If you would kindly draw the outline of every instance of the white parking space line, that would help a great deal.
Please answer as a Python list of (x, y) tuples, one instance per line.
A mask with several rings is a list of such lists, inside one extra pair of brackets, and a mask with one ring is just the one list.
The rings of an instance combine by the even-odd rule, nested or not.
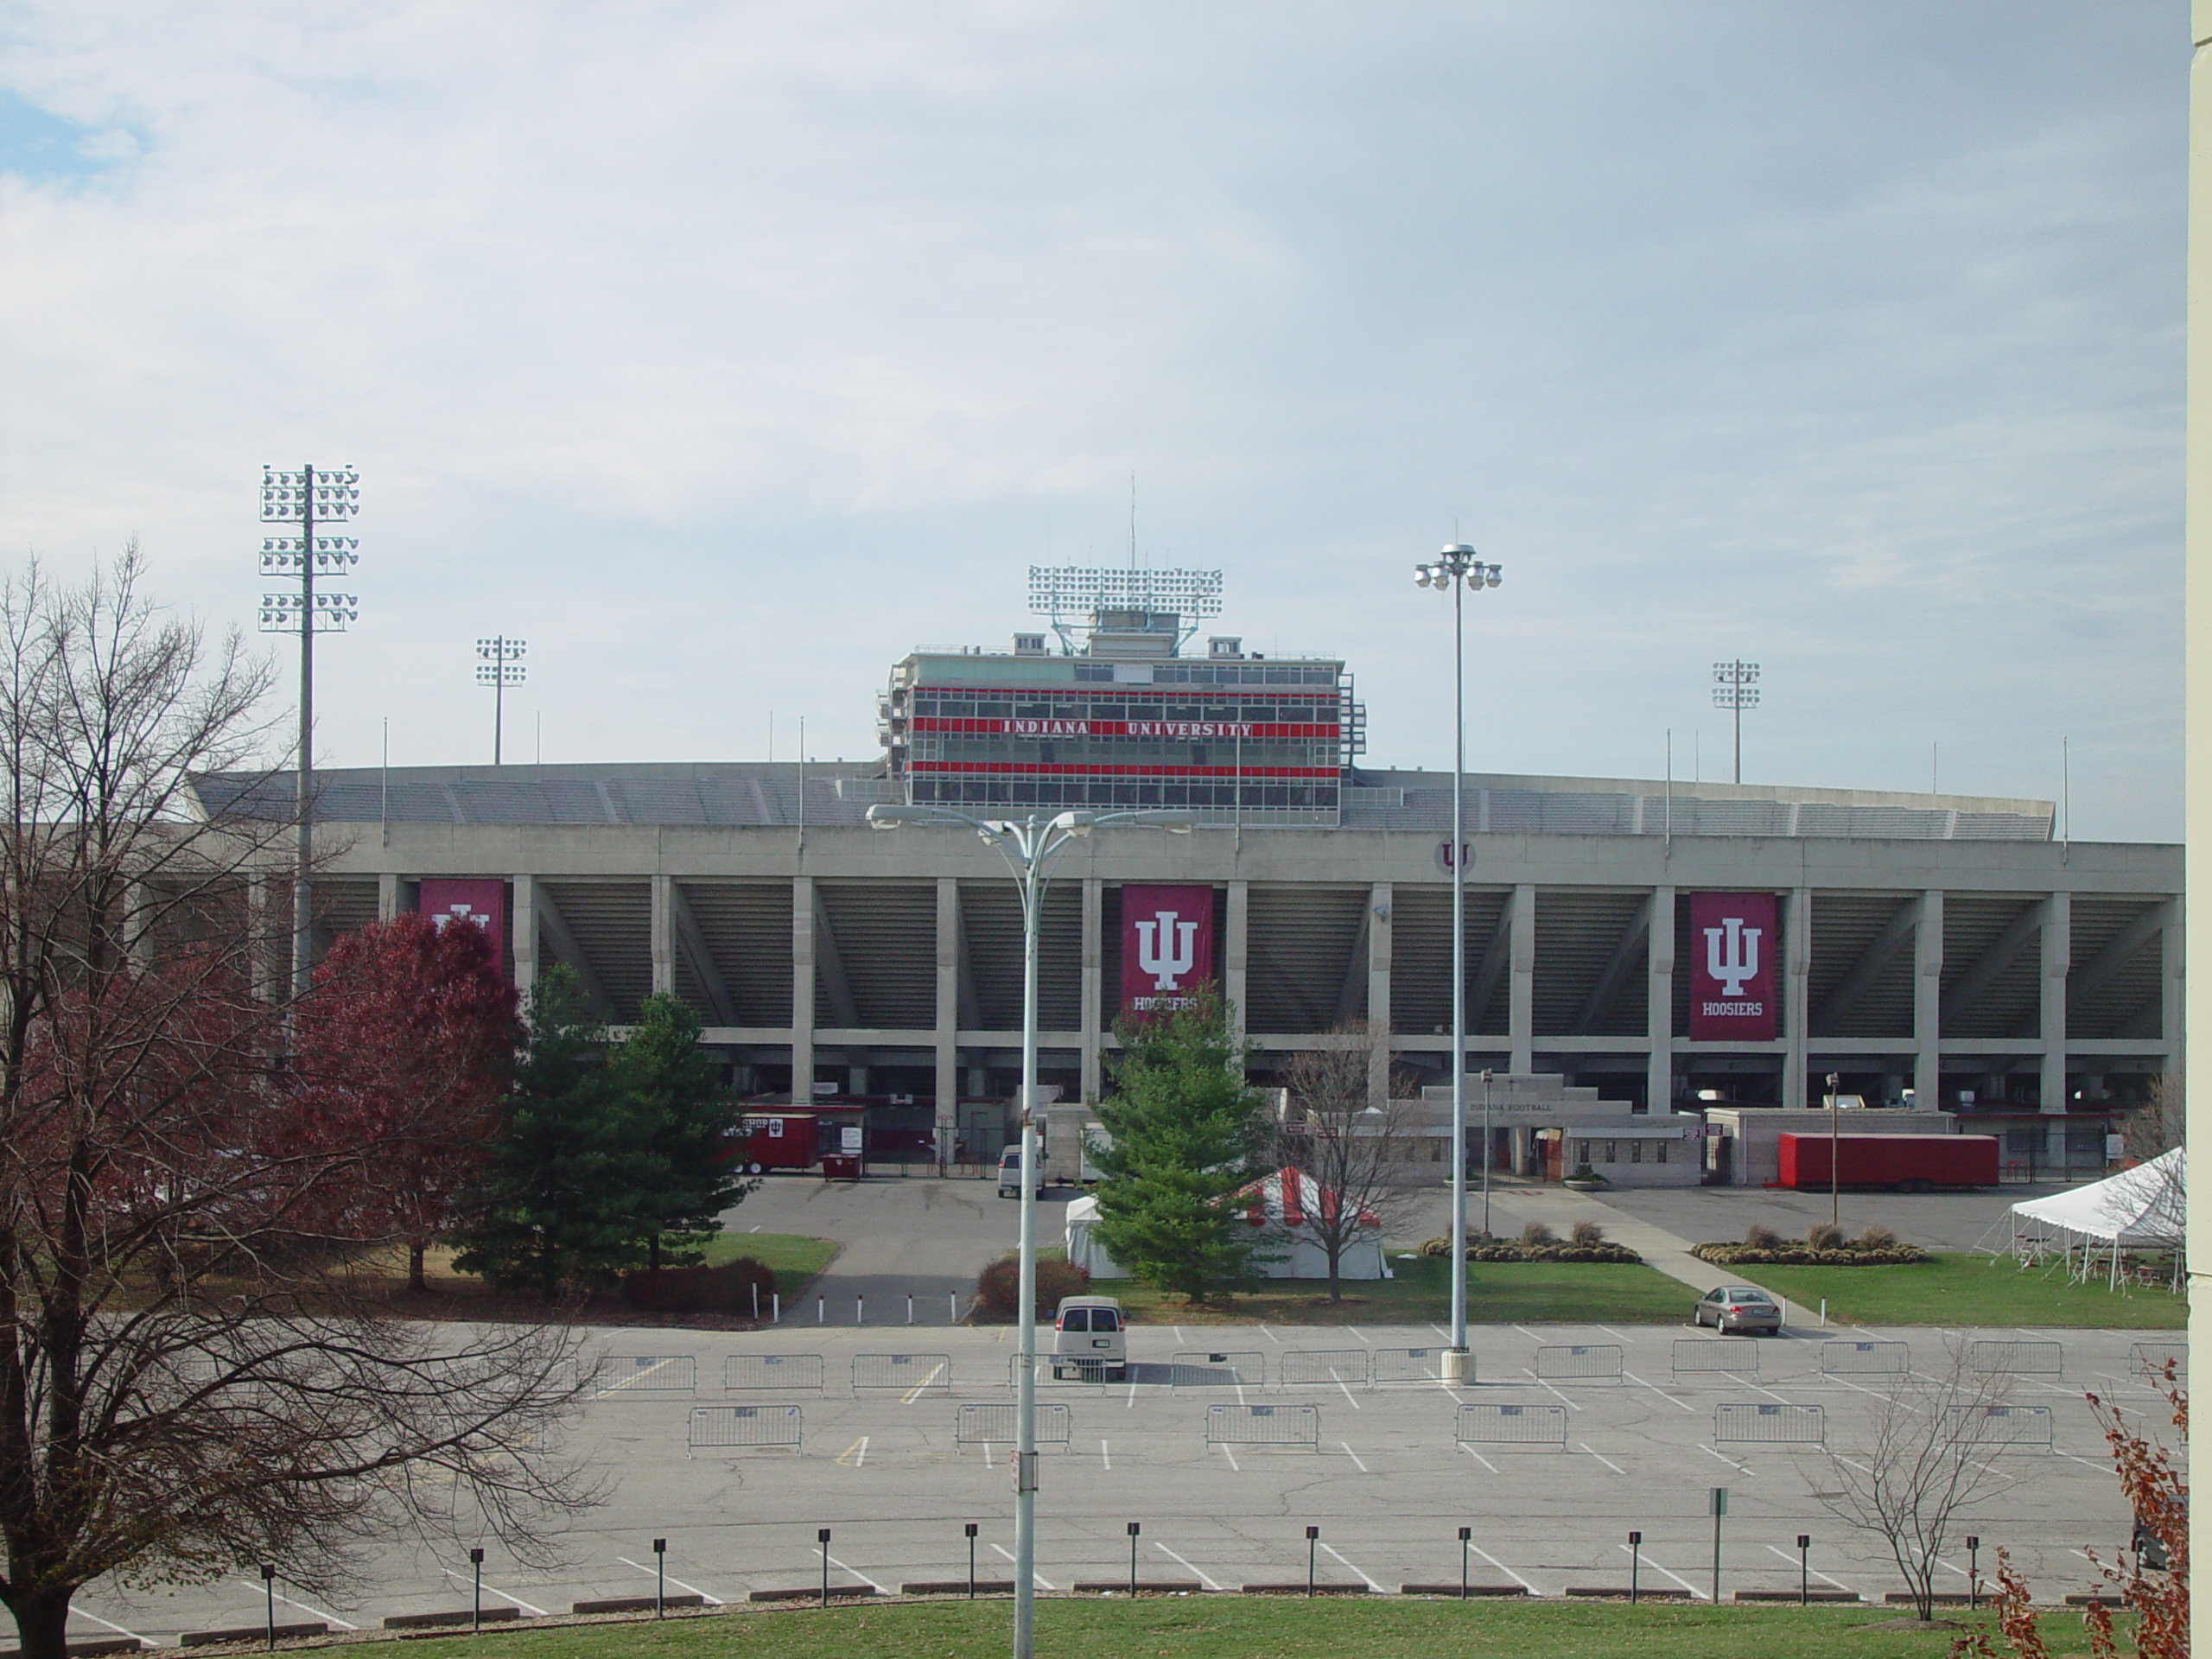
[(1182, 1345), (1185, 1340), (1182, 1329), (1179, 1325), (1173, 1327), (1179, 1346)]
[(676, 1362), (672, 1357), (662, 1360), (652, 1366), (620, 1379), (607, 1389), (596, 1390), (597, 1397), (603, 1398), (631, 1389), (632, 1385), (641, 1383)]
[(1785, 1396), (1735, 1373), (1721, 1372), (1723, 1376), (1747, 1389), (1764, 1394), (1782, 1403), (1790, 1403)]
[(1878, 1399), (1891, 1401), (1909, 1413), (1917, 1415), (1920, 1408), (1883, 1391), (1867, 1388), (1840, 1376), (1827, 1376), (1823, 1379), (1826, 1383), (1840, 1385)]
[(1354, 1339), (1363, 1345), (1372, 1346), (1372, 1340), (1356, 1328), (1347, 1325), (1345, 1328)]
[(1751, 1472), (1746, 1465), (1729, 1458), (1711, 1446), (1700, 1443), (1701, 1449), (1747, 1476)]
[[(331, 1612), (277, 1593), (274, 1598), (278, 1603), (298, 1609), (340, 1629), (354, 1631), (360, 1627)], [(242, 1580), (234, 1582), (260, 1596), (266, 1594), (264, 1584)]]
[(1224, 1588), (1221, 1585), (1175, 1551), (1154, 1541), (1154, 1547), (1193, 1574), (1207, 1590), (1217, 1592)]
[(1136, 1383), (1133, 1379), (1128, 1385), (1125, 1404), (1126, 1408), (1133, 1409), (1136, 1401)]
[(1538, 1385), (1554, 1395), (1571, 1409), (1580, 1411), (1582, 1408), (1580, 1403), (1574, 1401), (1545, 1380), (1536, 1376), (1532, 1369), (1523, 1367), (1524, 1374), (1532, 1378)]
[(1278, 1346), (1283, 1345), (1281, 1338), (1275, 1336), (1269, 1327), (1262, 1324), (1258, 1326), (1259, 1330)]
[[(683, 1592), (700, 1595), (708, 1605), (726, 1605), (721, 1599), (673, 1577), (668, 1577), (665, 1582)], [(651, 1576), (660, 1576), (654, 1568), (625, 1557), (617, 1557), (618, 1560)]]
[(1384, 1586), (1327, 1542), (1322, 1541), (1319, 1547), (1351, 1570), (1367, 1584), (1371, 1591), (1385, 1594)]
[(2056, 1448), (2053, 1448), (2055, 1454), (2101, 1471), (2109, 1471), (2112, 1465), (2108, 1463), (2099, 1463)]
[(1544, 1340), (1542, 1337), (1522, 1325), (1516, 1324), (1510, 1327), (1533, 1341), (1537, 1342), (1541, 1346)]
[[(887, 1584), (879, 1584), (856, 1567), (848, 1567), (833, 1554), (823, 1558), (841, 1573), (849, 1573), (880, 1596), (888, 1596), (891, 1592), (891, 1586)], [(1044, 1586), (1048, 1590), (1053, 1587), (1048, 1584)], [(1006, 1560), (1012, 1560), (1014, 1557), (1008, 1555)]]
[(1629, 1380), (1653, 1391), (1686, 1412), (1695, 1414), (1696, 1408), (1669, 1393), (1635, 1374), (1624, 1371), (1623, 1375)]
[[(1053, 1592), (1056, 1587), (1033, 1569), (1033, 1577), (1036, 1586), (1049, 1592)], [(995, 1543), (991, 1546), (1009, 1562), (1014, 1562), (1016, 1558), (1001, 1546)]]
[(1579, 1449), (1596, 1459), (1618, 1474), (1624, 1474), (1625, 1471), (1602, 1455), (1597, 1452), (1586, 1443), (1579, 1443)]
[(1103, 1438), (1100, 1443), (1103, 1465), (1105, 1471), (1110, 1473), (1111, 1468), (1109, 1444)]
[(1871, 1467), (1837, 1453), (1837, 1460), (1850, 1467), (1871, 1477), (1873, 1471)]
[(862, 1466), (871, 1436), (862, 1436), (858, 1439), (834, 1460), (837, 1465), (855, 1468)]
[(1440, 1325), (1432, 1322), (1429, 1327), (1441, 1339), (1448, 1343), (1450, 1339), (1450, 1332)]
[(1463, 1397), (1448, 1385), (1440, 1380), (1438, 1385), (1457, 1405), (1465, 1403)]
[(1459, 1449), (1471, 1457), (1486, 1469), (1494, 1474), (1498, 1472), (1497, 1467), (1465, 1443), (1460, 1443)]
[(1624, 1342), (1630, 1339), (1625, 1334), (1608, 1326), (1599, 1325), (1595, 1327), (1618, 1340)]
[(1362, 1473), (1370, 1472), (1368, 1468), (1350, 1446), (1348, 1443), (1340, 1441), (1340, 1446)]
[(150, 1639), (124, 1627), (73, 1605), (69, 1610), (71, 1617), (81, 1617), (110, 1630), (139, 1642), (149, 1648), (157, 1645)]
[(1353, 1395), (1349, 1388), (1332, 1367), (1331, 1373), (1332, 1378), (1337, 1384), (1354, 1410), (1361, 1409), (1359, 1402)]
[[(499, 1597), (534, 1617), (548, 1617), (545, 1610), (534, 1606), (487, 1582), (482, 1585), (483, 1591)], [(470, 1576), (461, 1574), (451, 1568), (443, 1568), (447, 1576), (462, 1583), (472, 1583)]]
[(931, 1387), (944, 1371), (946, 1367), (943, 1363), (932, 1369), (931, 1372), (904, 1396), (902, 1403), (908, 1405), (913, 1404), (925, 1390)]
[(1237, 1463), (1230, 1448), (1224, 1446), (1219, 1448), (1230, 1465), (1232, 1471), (1241, 1473), (1241, 1467)]
[[(1661, 1573), (1690, 1592), (1694, 1598), (1711, 1599), (1710, 1588), (1701, 1588), (1687, 1579), (1666, 1567), (1652, 1557), (1647, 1551), (1640, 1554), (1641, 1564)], [(1616, 1547), (1624, 1553), (1634, 1553), (1628, 1544), (1620, 1544)]]
[(1532, 1595), (1539, 1595), (1542, 1593), (1532, 1581), (1480, 1547), (1471, 1543), (1470, 1547), (1473, 1553), (1493, 1567), (1504, 1573), (1528, 1589)]
[[(1808, 1569), (1810, 1576), (1838, 1589), (1851, 1592), (1852, 1586), (1816, 1569)], [(1800, 1556), (1770, 1543), (1767, 1547), (1770, 1551), (1795, 1566), (1801, 1564)]]

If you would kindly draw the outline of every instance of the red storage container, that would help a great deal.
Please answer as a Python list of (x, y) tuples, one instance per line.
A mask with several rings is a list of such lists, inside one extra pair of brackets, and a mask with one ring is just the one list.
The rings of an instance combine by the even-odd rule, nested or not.
[[(1834, 1138), (1838, 1185), (1880, 1187), (1923, 1192), (1936, 1187), (1995, 1186), (1999, 1179), (1999, 1146), (1995, 1136), (1975, 1135), (1910, 1135), (1844, 1134)], [(1782, 1186), (1801, 1189), (1827, 1188), (1830, 1184), (1831, 1136), (1815, 1133), (1783, 1133), (1778, 1139), (1778, 1181)]]

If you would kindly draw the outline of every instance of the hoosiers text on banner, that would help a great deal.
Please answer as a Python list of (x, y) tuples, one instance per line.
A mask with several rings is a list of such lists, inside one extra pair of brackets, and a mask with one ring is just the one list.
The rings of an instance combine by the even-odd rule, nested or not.
[(1689, 1036), (1695, 1040), (1770, 1040), (1777, 1036), (1777, 962), (1780, 943), (1776, 925), (1777, 899), (1772, 893), (1697, 893), (1690, 895), (1690, 985)]
[(1213, 978), (1213, 888), (1203, 886), (1127, 886), (1122, 888), (1121, 952), (1122, 969), (1121, 1006), (1126, 1014), (1170, 1012), (1195, 1007), (1197, 986)]

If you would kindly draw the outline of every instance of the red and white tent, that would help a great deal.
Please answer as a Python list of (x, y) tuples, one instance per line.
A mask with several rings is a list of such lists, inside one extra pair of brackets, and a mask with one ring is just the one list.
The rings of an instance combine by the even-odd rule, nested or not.
[[(1315, 1223), (1332, 1229), (1340, 1209), (1340, 1197), (1295, 1166), (1284, 1166), (1242, 1188), (1230, 1202), (1242, 1207), (1251, 1226), (1272, 1229), (1281, 1235), (1281, 1252), (1262, 1270), (1270, 1278), (1317, 1279), (1327, 1276), (1326, 1254), (1316, 1231)], [(1378, 1279), (1385, 1277), (1379, 1219), (1363, 1208), (1339, 1258), (1339, 1277), (1353, 1279)]]

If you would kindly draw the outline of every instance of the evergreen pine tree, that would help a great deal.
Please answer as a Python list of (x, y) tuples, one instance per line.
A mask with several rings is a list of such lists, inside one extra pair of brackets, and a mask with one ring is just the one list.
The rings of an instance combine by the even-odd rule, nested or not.
[(1112, 1141), (1093, 1154), (1104, 1178), (1098, 1189), (1098, 1239), (1107, 1254), (1140, 1282), (1177, 1292), (1196, 1303), (1220, 1287), (1250, 1286), (1274, 1249), (1230, 1199), (1260, 1173), (1256, 1163), (1267, 1140), (1262, 1098), (1243, 1081), (1242, 1054), (1230, 1033), (1226, 1006), (1209, 990), (1194, 1007), (1123, 1026), (1121, 1056), (1112, 1065), (1109, 1095), (1098, 1107), (1098, 1118)]
[(727, 1137), (740, 1116), (734, 1098), (717, 1085), (712, 1062), (699, 1043), (702, 1023), (696, 1012), (674, 996), (656, 993), (643, 1000), (635, 1026), (611, 1055), (608, 1069), (613, 1087), (626, 1096), (660, 1167), (660, 1175), (645, 1198), (646, 1256), (652, 1269), (699, 1261), (701, 1245), (719, 1230), (719, 1214), (738, 1203), (758, 1185), (738, 1178)]

